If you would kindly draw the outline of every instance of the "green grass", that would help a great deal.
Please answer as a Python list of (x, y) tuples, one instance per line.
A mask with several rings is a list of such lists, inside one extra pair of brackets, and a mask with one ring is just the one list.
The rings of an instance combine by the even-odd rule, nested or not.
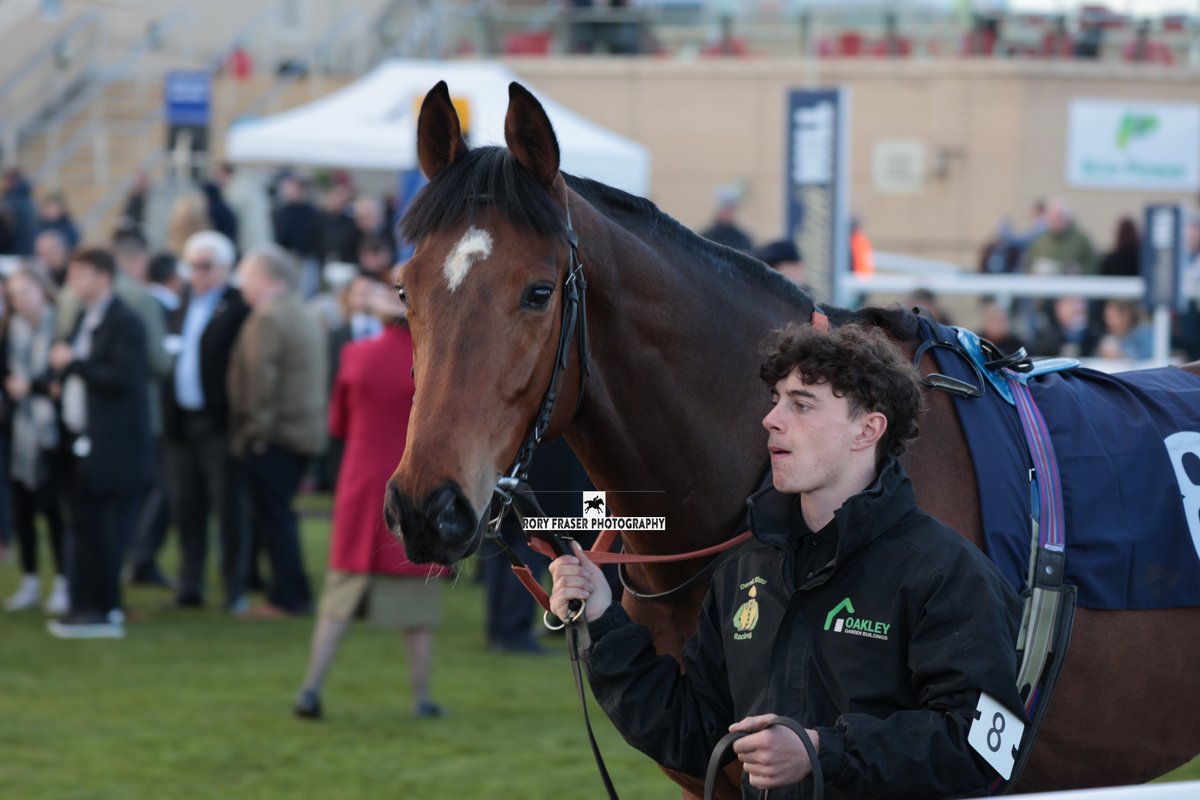
[[(41, 613), (0, 614), (0, 797), (7, 798), (392, 798), (588, 798), (603, 794), (586, 739), (562, 640), (544, 640), (556, 652), (543, 658), (491, 654), (484, 648), (482, 591), (468, 575), (446, 592), (443, 622), (436, 639), (433, 692), (450, 714), (439, 720), (412, 719), (401, 635), (355, 623), (343, 643), (324, 694), (326, 719), (316, 724), (295, 719), (289, 708), (305, 669), (312, 621), (236, 621), (215, 610), (188, 612), (164, 609), (169, 593), (137, 589), (126, 596), (137, 617), (122, 641), (58, 641), (46, 634)], [(593, 703), (592, 718), (610, 771), (624, 798), (675, 798), (679, 793), (648, 760), (626, 745)], [(319, 512), (328, 499), (304, 498), (311, 512), (303, 522), (307, 564), (318, 588), (326, 560), (328, 523)], [(0, 565), (0, 595), (6, 597), (16, 588), (17, 565)], [(221, 597), (214, 580), (210, 599)]]
[[(561, 639), (544, 640), (556, 653), (544, 658), (495, 655), (484, 649), (482, 591), (468, 575), (446, 592), (443, 622), (435, 648), (434, 695), (450, 712), (444, 720), (417, 720), (410, 717), (406, 667), (399, 634), (355, 624), (346, 638), (325, 691), (326, 720), (313, 724), (293, 718), (289, 707), (305, 668), (311, 621), (233, 621), (216, 610), (189, 612), (163, 609), (168, 593), (136, 589), (127, 598), (137, 617), (124, 641), (57, 641), (47, 634), (40, 614), (0, 614), (0, 798), (40, 799), (335, 798), (592, 798), (604, 795), (590, 755)], [(622, 798), (678, 798), (679, 792), (647, 759), (626, 746), (594, 704), (591, 714), (608, 766)], [(302, 498), (307, 565), (318, 588), (327, 550), (327, 497)], [(15, 589), (18, 569), (0, 564), (0, 597)], [(1171, 775), (1172, 779), (1200, 779), (1200, 760)], [(214, 580), (211, 598), (221, 597)]]

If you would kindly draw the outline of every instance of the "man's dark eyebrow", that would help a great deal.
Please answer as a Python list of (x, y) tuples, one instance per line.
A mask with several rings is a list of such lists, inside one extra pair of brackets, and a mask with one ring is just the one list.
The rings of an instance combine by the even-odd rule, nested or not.
[(787, 395), (793, 398), (798, 397), (802, 397), (814, 400), (818, 400), (817, 396), (813, 393), (807, 390), (799, 389), (792, 389), (787, 391)]

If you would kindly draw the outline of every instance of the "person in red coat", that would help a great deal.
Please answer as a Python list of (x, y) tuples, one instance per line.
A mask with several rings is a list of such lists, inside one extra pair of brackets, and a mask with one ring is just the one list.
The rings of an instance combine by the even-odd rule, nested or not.
[(414, 388), (412, 342), (404, 316), (405, 307), (382, 286), (376, 288), (371, 301), (372, 309), (390, 323), (378, 337), (347, 344), (343, 349), (329, 407), (329, 426), (332, 436), (344, 440), (344, 456), (335, 491), (330, 560), (312, 640), (308, 672), (293, 709), (298, 716), (313, 719), (321, 716), (320, 692), (340, 642), (354, 614), (366, 600), (368, 620), (375, 624), (403, 630), (412, 688), (414, 714), (423, 717), (441, 716), (443, 710), (432, 701), (429, 690), (434, 630), (438, 623), (442, 580), (449, 572), (443, 567), (414, 564), (407, 559), (402, 543), (389, 532), (381, 512), (384, 487), (403, 454)]

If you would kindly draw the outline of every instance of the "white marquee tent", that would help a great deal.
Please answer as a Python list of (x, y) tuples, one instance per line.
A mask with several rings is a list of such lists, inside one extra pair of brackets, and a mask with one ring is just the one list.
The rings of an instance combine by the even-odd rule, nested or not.
[[(501, 65), (485, 62), (446, 62), (395, 60), (383, 63), (355, 83), (312, 103), (261, 119), (238, 122), (230, 129), (227, 140), (228, 159), (236, 163), (339, 167), (349, 169), (393, 171), (416, 168), (416, 117), (422, 97), (440, 80), (446, 80), (452, 97), (465, 99), (469, 105), (471, 146), (503, 143), (503, 121), (508, 102), (508, 84), (518, 77)], [(644, 197), (649, 191), (649, 156), (644, 146), (614, 133), (551, 101), (523, 82), (540, 100), (553, 124), (559, 142), (562, 169), (568, 173), (588, 177)]]

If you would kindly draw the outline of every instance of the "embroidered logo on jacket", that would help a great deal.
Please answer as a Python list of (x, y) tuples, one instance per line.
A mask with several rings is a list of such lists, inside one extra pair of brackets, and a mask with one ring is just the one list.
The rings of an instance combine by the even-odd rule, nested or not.
[(748, 599), (736, 611), (733, 618), (733, 625), (736, 631), (733, 638), (737, 640), (743, 640), (750, 639), (759, 620), (759, 607), (756, 599), (757, 593), (757, 585), (765, 585), (766, 581), (760, 577), (756, 577), (741, 585), (739, 589), (744, 590), (748, 589)]
[[(828, 631), (832, 628), (834, 633), (842, 633), (887, 641), (891, 624), (853, 616), (856, 612), (850, 598), (846, 597), (827, 614), (824, 630)], [(845, 617), (839, 616), (844, 612), (849, 615)]]

